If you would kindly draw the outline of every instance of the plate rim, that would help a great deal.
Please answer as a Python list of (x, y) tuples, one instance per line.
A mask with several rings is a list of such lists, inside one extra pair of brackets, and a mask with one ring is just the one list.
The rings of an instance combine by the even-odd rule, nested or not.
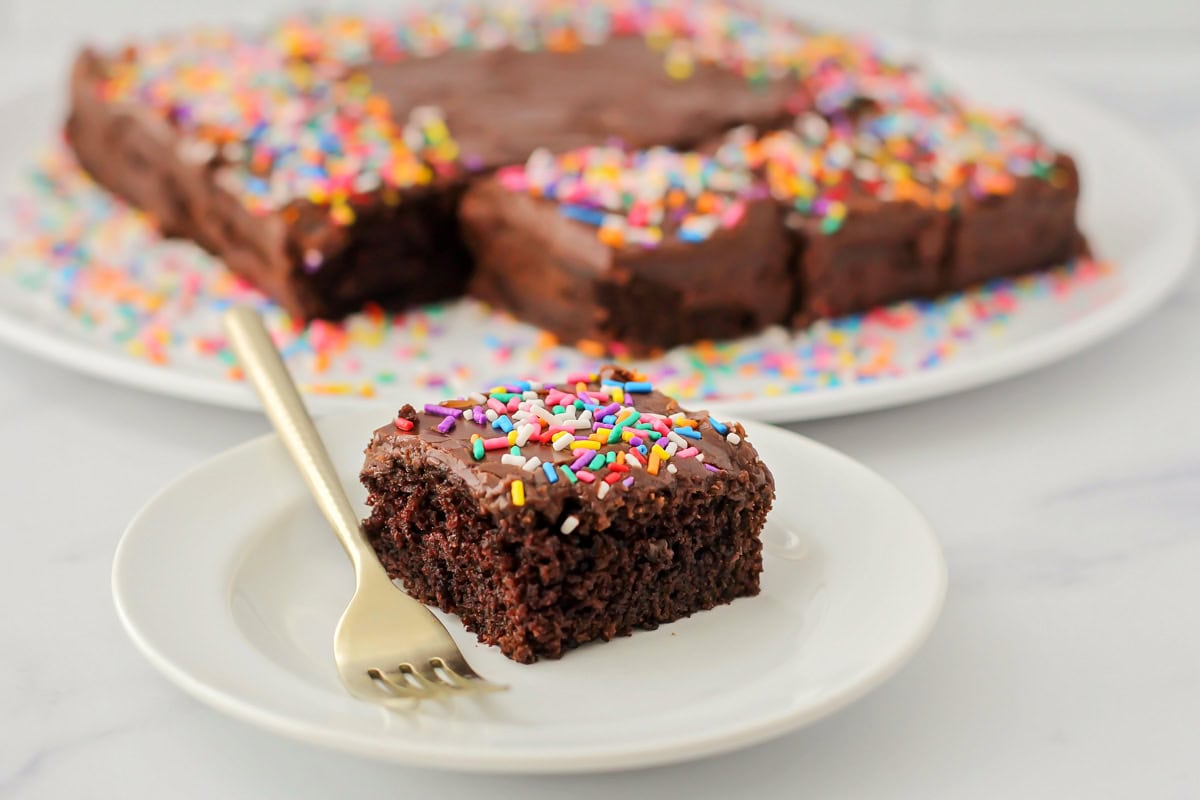
[[(1194, 264), (1200, 245), (1200, 196), (1171, 164), (1175, 163), (1161, 143), (1143, 129), (1114, 112), (1069, 89), (1037, 81), (1035, 72), (1020, 67), (1001, 70), (998, 63), (934, 45), (922, 45), (914, 51), (938, 72), (955, 80), (954, 72), (967, 72), (966, 89), (981, 76), (1001, 87), (1035, 86), (1042, 97), (1102, 120), (1109, 132), (1135, 145), (1152, 172), (1147, 179), (1175, 212), (1168, 236), (1156, 241), (1158, 259), (1165, 263), (1153, 282), (1127, 280), (1119, 297), (1075, 319), (993, 351), (884, 380), (809, 393), (722, 400), (694, 400), (722, 413), (772, 422), (789, 422), (840, 416), (900, 406), (985, 386), (1046, 367), (1098, 344), (1148, 314), (1177, 288)], [(258, 407), (250, 386), (216, 377), (157, 365), (83, 342), (68, 332), (52, 329), (0, 304), (0, 342), (76, 372), (154, 394), (247, 411)], [(350, 411), (366, 407), (379, 399), (308, 394), (304, 398), (314, 413)], [(34, 89), (0, 95), (0, 106), (28, 101), (41, 95)], [(398, 385), (400, 391), (416, 391), (416, 386)]]
[[(359, 756), (408, 765), (465, 772), (500, 774), (562, 774), (624, 770), (677, 763), (748, 747), (798, 729), (833, 714), (875, 690), (902, 669), (927, 641), (943, 611), (948, 585), (948, 564), (935, 531), (921, 510), (889, 480), (850, 456), (805, 436), (761, 422), (746, 424), (752, 437), (766, 428), (792, 446), (808, 447), (823, 459), (837, 459), (849, 465), (906, 508), (919, 533), (917, 541), (926, 553), (934, 583), (927, 589), (931, 597), (921, 616), (906, 623), (912, 628), (901, 646), (839, 692), (800, 710), (727, 726), (719, 734), (682, 740), (677, 738), (648, 747), (582, 745), (556, 752), (551, 757), (534, 746), (496, 751), (474, 746), (467, 754), (461, 749), (404, 740), (400, 747), (395, 740), (322, 726), (257, 706), (253, 702), (196, 677), (159, 648), (139, 626), (123, 572), (146, 515), (199, 476), (257, 449), (283, 446), (271, 431), (211, 456), (170, 481), (145, 503), (123, 532), (113, 557), (110, 581), (117, 618), (138, 651), (168, 681), (193, 698), (233, 718), (283, 737)], [(347, 424), (349, 419), (366, 418), (372, 412), (364, 411), (329, 416), (318, 421), (319, 428)], [(300, 483), (298, 473), (286, 479)]]

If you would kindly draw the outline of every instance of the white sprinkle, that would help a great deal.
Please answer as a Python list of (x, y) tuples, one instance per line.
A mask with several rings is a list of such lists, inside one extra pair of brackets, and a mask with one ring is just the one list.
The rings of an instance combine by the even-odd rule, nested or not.
[[(576, 430), (589, 430), (592, 426), (592, 421), (589, 419), (581, 419), (575, 420), (572, 424)], [(567, 428), (567, 425), (563, 426)]]
[(522, 393), (523, 399), (530, 400), (535, 400), (539, 399), (537, 392), (532, 390), (527, 390)]
[(624, 463), (631, 469), (640, 469), (642, 468), (640, 464), (636, 459), (627, 457)]
[(181, 159), (190, 164), (207, 164), (216, 156), (216, 146), (210, 142), (205, 140), (192, 138), (183, 138), (178, 145), (178, 154)]
[(674, 431), (670, 431), (668, 435), (670, 442), (677, 445), (682, 448), (686, 449), (688, 446), (688, 442), (679, 434)]
[(501, 457), (501, 461), (503, 464), (521, 467), (525, 466), (528, 460), (523, 456), (510, 453), (507, 453)]
[(476, 392), (469, 395), (468, 398), (470, 401), (477, 405), (486, 405), (486, 396), (480, 393)]
[(529, 381), (530, 389), (536, 392), (542, 390), (544, 387), (541, 382), (533, 381)]
[(677, 473), (678, 469), (674, 463), (668, 463), (667, 467), (667, 471), (673, 474)]
[(679, 449), (679, 446), (675, 441), (670, 441), (665, 449), (665, 451), (669, 457), (673, 457)]
[(574, 442), (574, 437), (569, 434), (565, 434), (554, 440), (552, 446), (554, 450), (560, 452), (564, 450)]
[(527, 461), (522, 467), (522, 470), (531, 473), (538, 469), (541, 465), (541, 461), (536, 455)]
[(533, 406), (533, 414), (553, 424), (558, 422), (558, 421), (553, 413), (544, 407)]
[(577, 528), (579, 524), (579, 520), (574, 514), (565, 519), (560, 528), (561, 532), (565, 534), (569, 534)]
[(563, 416), (568, 420), (572, 420), (576, 419), (577, 409), (573, 404), (568, 404), (564, 409)]
[(521, 409), (511, 415), (512, 421), (516, 423), (522, 422), (535, 415), (533, 413), (527, 410)]
[(741, 443), (742, 439), (736, 432), (731, 431), (726, 438), (729, 443), (733, 445), (737, 445)]
[(670, 421), (675, 422), (680, 421), (686, 418), (682, 412), (678, 412), (667, 417)]
[(485, 413), (486, 418), (491, 422), (496, 422), (494, 421), (499, 418), (499, 414), (493, 409), (488, 408)]
[(603, 500), (609, 492), (610, 488), (610, 484), (606, 482), (600, 482), (597, 491), (597, 495), (599, 499)]
[(518, 428), (518, 434), (514, 443), (519, 447), (524, 447), (529, 441), (532, 435), (539, 429), (538, 425), (532, 423), (528, 423)]
[(699, 453), (693, 458), (698, 462), (703, 462), (704, 460), (704, 455), (703, 453)]

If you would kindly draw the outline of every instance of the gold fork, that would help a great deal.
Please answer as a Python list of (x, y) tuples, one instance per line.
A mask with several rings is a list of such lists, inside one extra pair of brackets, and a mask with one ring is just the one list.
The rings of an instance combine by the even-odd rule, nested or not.
[(340, 483), (331, 460), (289, 374), (257, 311), (241, 306), (225, 312), (224, 323), (231, 346), (260, 397), (266, 413), (351, 560), (356, 576), (356, 589), (336, 628), (334, 654), (341, 680), (352, 696), (394, 708), (412, 708), (412, 701), (459, 693), (500, 690), (506, 688), (489, 682), (473, 671), (443, 625), (426, 607), (394, 586), (377, 558)]

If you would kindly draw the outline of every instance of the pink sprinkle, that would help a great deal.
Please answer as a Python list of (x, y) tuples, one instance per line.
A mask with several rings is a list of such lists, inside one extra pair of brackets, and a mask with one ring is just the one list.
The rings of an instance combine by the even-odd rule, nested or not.
[(591, 381), (592, 377), (590, 374), (584, 373), (575, 373), (567, 376), (566, 380), (568, 383), (575, 384), (580, 382), (587, 383)]
[(501, 436), (484, 439), (483, 442), (484, 449), (488, 451), (502, 449), (506, 449), (511, 446), (507, 436)]
[(676, 453), (676, 458), (690, 458), (696, 456), (699, 452), (698, 448), (694, 447), (689, 447)]
[(745, 215), (746, 211), (746, 207), (744, 203), (740, 202), (735, 202), (722, 214), (721, 223), (725, 228), (730, 228), (735, 226), (741, 222)]
[(595, 481), (595, 476), (592, 472), (585, 470), (576, 473), (579, 480), (585, 483), (591, 483)]
[(502, 415), (508, 413), (508, 409), (505, 405), (495, 398), (489, 397), (487, 400), (487, 406), (491, 409)]

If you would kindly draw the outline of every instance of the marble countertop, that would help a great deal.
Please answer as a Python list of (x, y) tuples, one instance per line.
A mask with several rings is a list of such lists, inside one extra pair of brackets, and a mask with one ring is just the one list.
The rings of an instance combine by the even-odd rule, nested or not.
[[(931, 517), (946, 550), (951, 578), (945, 613), (927, 645), (895, 679), (843, 713), (800, 732), (742, 752), (668, 768), (595, 776), (548, 778), (461, 776), (377, 764), (283, 740), (218, 714), (175, 690), (140, 657), (120, 629), (110, 598), (109, 571), (114, 547), (125, 525), (150, 495), (195, 463), (268, 428), (261, 417), (156, 397), (72, 374), (10, 350), (0, 350), (0, 606), (0, 798), (324, 798), (344, 796), (583, 798), (685, 795), (692, 798), (763, 797), (1195, 797), (1200, 789), (1200, 429), (1200, 272), (1196, 271), (1153, 317), (1071, 361), (988, 388), (893, 411), (791, 426), (861, 460), (899, 485)], [(1097, 59), (1027, 65), (1140, 123), (1156, 136), (1200, 188), (1200, 60)]]

